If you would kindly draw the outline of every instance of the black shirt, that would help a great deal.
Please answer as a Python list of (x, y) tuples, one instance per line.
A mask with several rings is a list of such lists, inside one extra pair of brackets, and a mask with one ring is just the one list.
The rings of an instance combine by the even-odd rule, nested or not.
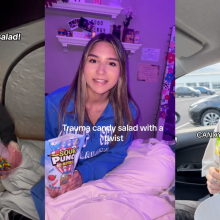
[(14, 129), (14, 125), (6, 110), (4, 106), (0, 103), (0, 138), (4, 144), (9, 144), (10, 141), (13, 141), (17, 142), (17, 139), (14, 133), (15, 127)]

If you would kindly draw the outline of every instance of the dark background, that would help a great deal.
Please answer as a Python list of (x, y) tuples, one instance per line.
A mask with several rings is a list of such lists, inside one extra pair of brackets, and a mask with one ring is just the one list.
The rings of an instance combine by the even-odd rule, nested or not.
[(0, 32), (2, 32), (10, 29), (16, 27), (41, 19), (45, 17), (45, 5), (44, 7), (45, 0), (0, 0)]

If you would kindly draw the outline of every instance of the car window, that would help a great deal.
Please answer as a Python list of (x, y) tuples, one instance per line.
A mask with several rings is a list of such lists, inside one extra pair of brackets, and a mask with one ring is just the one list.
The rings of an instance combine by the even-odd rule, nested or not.
[[(210, 83), (208, 82), (200, 82), (199, 84), (200, 86), (204, 86), (208, 88), (210, 88)], [(208, 80), (207, 79), (207, 81), (208, 81)]]
[(213, 89), (219, 89), (220, 91), (220, 82), (214, 82), (212, 83)]
[[(213, 65), (202, 68), (187, 74), (181, 77), (176, 80), (176, 86), (180, 85), (185, 86), (189, 86), (194, 93), (191, 92), (187, 94), (185, 93), (178, 95), (178, 92), (176, 95), (176, 112), (181, 116), (180, 122), (176, 126), (176, 130), (185, 129), (194, 127), (203, 126), (216, 125), (220, 119), (220, 63), (218, 63)], [(187, 87), (184, 87), (184, 91), (190, 90)], [(194, 86), (189, 85), (193, 84)]]
[(197, 84), (193, 82), (193, 84), (191, 81), (190, 83), (186, 83), (186, 85), (192, 87), (196, 87)]

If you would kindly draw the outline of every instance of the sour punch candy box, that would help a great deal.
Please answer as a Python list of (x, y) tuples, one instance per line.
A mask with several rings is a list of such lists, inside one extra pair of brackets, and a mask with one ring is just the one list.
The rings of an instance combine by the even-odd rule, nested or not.
[(84, 135), (76, 134), (66, 134), (68, 135), (61, 136), (57, 138), (49, 140), (45, 142), (45, 183), (46, 187), (53, 189), (59, 188), (59, 190), (61, 189), (62, 185), (63, 185), (68, 182), (69, 178), (72, 176), (78, 160), (80, 155), (81, 150), (84, 142), (85, 137)]

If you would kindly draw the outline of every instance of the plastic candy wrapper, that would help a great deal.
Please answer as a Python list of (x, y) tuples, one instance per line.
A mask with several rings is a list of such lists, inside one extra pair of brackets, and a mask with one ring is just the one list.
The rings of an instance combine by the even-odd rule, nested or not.
[(216, 154), (219, 156), (219, 174), (220, 172), (220, 137), (218, 136), (217, 135), (217, 140), (216, 144), (215, 153)]
[(17, 167), (19, 167), (22, 161), (22, 157), (21, 153), (17, 151), (10, 145), (7, 146), (7, 147), (2, 143), (0, 143), (0, 178), (7, 178), (11, 173), (15, 171)]
[(62, 187), (62, 186), (68, 182), (69, 178), (73, 175), (74, 171), (75, 168), (78, 161), (83, 144), (84, 143), (85, 135), (75, 134), (67, 134), (57, 138), (46, 141), (45, 146), (45, 183), (46, 187), (53, 189), (59, 188), (60, 191)]

